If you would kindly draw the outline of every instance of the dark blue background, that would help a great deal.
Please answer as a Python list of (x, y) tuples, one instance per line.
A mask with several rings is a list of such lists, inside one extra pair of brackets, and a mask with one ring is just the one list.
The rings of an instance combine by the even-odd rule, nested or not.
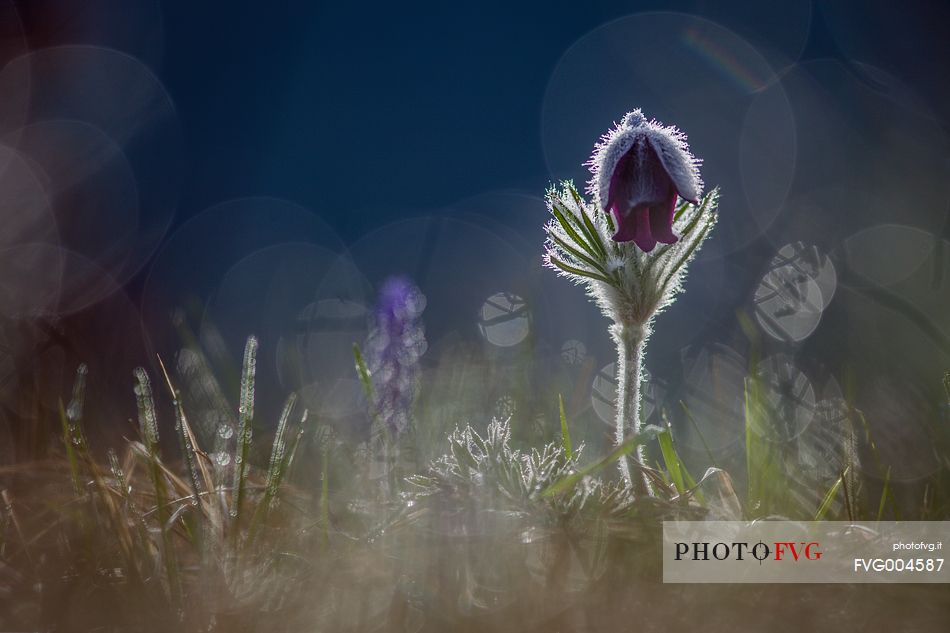
[[(545, 85), (560, 56), (578, 38), (603, 22), (643, 10), (673, 10), (708, 15), (753, 42), (782, 27), (760, 2), (486, 2), (468, 3), (190, 2), (163, 2), (163, 40), (151, 60), (176, 104), (186, 140), (185, 180), (176, 224), (218, 200), (248, 195), (272, 195), (298, 201), (330, 221), (349, 240), (405, 211), (440, 207), (478, 192), (501, 188), (541, 191), (550, 181), (540, 147), (539, 116)], [(929, 98), (933, 107), (946, 114), (946, 88), (931, 81), (947, 64), (950, 48), (940, 27), (950, 16), (948, 4), (916, 0), (901, 3), (902, 29), (893, 29), (894, 8), (881, 1), (855, 3), (844, 27), (862, 38), (880, 38), (881, 59), (875, 61)], [(72, 2), (21, 2), (21, 12), (34, 48), (84, 39)], [(843, 4), (815, 2), (803, 59), (843, 56), (826, 25), (827, 6)]]
[[(296, 200), (332, 219), (344, 237), (353, 237), (375, 225), (399, 216), (401, 209), (439, 207), (481, 191), (510, 187), (540, 192), (550, 181), (540, 147), (539, 112), (547, 80), (561, 54), (585, 32), (610, 19), (648, 9), (704, 12), (708, 5), (735, 5), (730, 9), (719, 8), (720, 22), (729, 27), (729, 15), (754, 38), (754, 26), (743, 26), (744, 2), (599, 2), (350, 3), (290, 2), (266, 8), (255, 2), (211, 3), (175, 2), (166, 4), (166, 54), (163, 78), (178, 106), (190, 153), (190, 167), (182, 202), (183, 216), (225, 196), (269, 194)], [(929, 65), (947, 66), (950, 50), (936, 26), (947, 23), (950, 12), (946, 3), (911, 1), (901, 5), (921, 25), (918, 37), (893, 44), (920, 51), (920, 57), (890, 70), (910, 84)], [(818, 4), (802, 59), (841, 56)], [(854, 29), (878, 28), (874, 2), (862, 3), (867, 13), (854, 13)], [(374, 209), (374, 217), (358, 213), (365, 208)], [(928, 58), (928, 48), (945, 54)], [(933, 86), (921, 85), (920, 89), (933, 93)]]

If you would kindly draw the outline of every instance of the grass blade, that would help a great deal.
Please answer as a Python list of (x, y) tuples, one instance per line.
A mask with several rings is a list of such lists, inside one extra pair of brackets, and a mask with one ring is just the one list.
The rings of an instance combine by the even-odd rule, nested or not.
[(880, 522), (883, 516), (886, 501), (887, 501), (890, 494), (890, 484), (891, 470), (888, 466), (884, 481), (876, 518), (876, 522)]
[(563, 398), (559, 393), (559, 412), (561, 427), (562, 445), (568, 460), (572, 460), (574, 456), (570, 435), (563, 402)]
[(63, 441), (74, 491), (77, 497), (83, 497), (83, 489), (81, 481), (81, 473), (80, 466), (77, 454), (77, 445), (72, 425), (68, 422), (68, 416), (63, 406), (62, 401), (59, 402), (59, 410), (62, 427)]
[(286, 435), (289, 420), (295, 406), (297, 397), (295, 393), (291, 393), (285, 403), (281, 413), (275, 433), (265, 483), (264, 495), (253, 516), (248, 532), (248, 542), (253, 541), (259, 526), (266, 521), (268, 514), (276, 505), (278, 492), (288, 465), (286, 446)]
[(301, 416), (297, 433), (292, 447), (287, 458), (286, 472), (285, 477), (288, 477), (292, 475), (294, 462), (303, 437), (305, 433), (305, 427), (309, 414), (309, 410), (305, 408)]
[(196, 443), (181, 402), (179, 391), (174, 387), (169, 374), (161, 358), (157, 358), (173, 401), (172, 403), (175, 415), (175, 428), (179, 442), (179, 447), (183, 457), (192, 491), (192, 506), (198, 506), (202, 493), (199, 478), (199, 469), (205, 481), (205, 489), (210, 490), (208, 474), (201, 464), (195, 462), (198, 451), (194, 448)]
[(149, 377), (144, 368), (139, 367), (134, 370), (134, 375), (136, 379), (135, 393), (137, 400), (137, 406), (141, 437), (149, 453), (158, 453), (159, 434), (153, 396)]
[(852, 503), (853, 491), (849, 491), (849, 481), (846, 475), (847, 473), (851, 472), (851, 466), (849, 465), (842, 471), (840, 476), (842, 483), (842, 489), (846, 511), (849, 521), (855, 521), (855, 512)]
[(265, 501), (262, 505), (270, 509), (276, 500), (278, 490), (285, 473), (288, 462), (286, 458), (286, 436), (289, 419), (295, 407), (297, 398), (296, 393), (291, 393), (284, 405), (275, 434), (266, 480)]
[(839, 490), (842, 486), (847, 469), (846, 468), (830, 488), (825, 495), (815, 514), (814, 521), (822, 521), (830, 508)]
[(368, 369), (358, 344), (354, 342), (352, 348), (355, 363), (355, 367), (366, 397), (371, 406), (375, 401), (374, 391), (371, 376)]
[(761, 382), (754, 372), (745, 381), (744, 404), (746, 459), (748, 489), (747, 508), (757, 516), (766, 516), (777, 512), (787, 514), (789, 510), (790, 487), (778, 446), (768, 439), (768, 429), (773, 413), (773, 408), (764, 394)]
[(248, 461), (252, 436), (252, 425), (254, 414), (254, 390), (256, 371), (256, 357), (258, 345), (256, 337), (251, 336), (247, 339), (243, 360), (240, 390), (238, 444), (235, 457), (234, 478), (234, 497), (229, 514), (238, 524), (246, 491), (246, 486), (248, 474)]
[(562, 493), (571, 489), (585, 477), (613, 463), (635, 451), (639, 445), (644, 444), (655, 436), (659, 427), (647, 427), (640, 433), (630, 437), (604, 457), (581, 468), (551, 485), (541, 493), (541, 497), (550, 497)]
[(161, 532), (161, 556), (164, 563), (169, 594), (173, 602), (179, 602), (181, 594), (176, 556), (168, 525), (170, 519), (167, 487), (159, 454), (159, 434), (154, 402), (149, 376), (143, 367), (139, 367), (134, 370), (136, 381), (135, 390), (141, 434), (144, 445), (155, 497), (157, 519)]
[[(666, 469), (677, 491), (681, 496), (685, 495), (691, 490), (695, 489), (697, 485), (694, 479), (689, 473), (685, 465), (675, 449), (670, 429), (668, 427), (656, 435), (658, 440)], [(696, 496), (701, 502), (705, 502), (701, 492), (696, 489)]]

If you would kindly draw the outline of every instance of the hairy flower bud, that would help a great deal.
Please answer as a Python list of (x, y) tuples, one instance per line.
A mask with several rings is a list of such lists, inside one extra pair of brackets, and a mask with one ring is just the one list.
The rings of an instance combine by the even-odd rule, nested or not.
[(618, 242), (633, 242), (645, 252), (651, 251), (657, 243), (674, 244), (678, 238), (673, 232), (673, 223), (677, 197), (696, 204), (701, 196), (702, 183), (698, 170), (699, 161), (690, 153), (685, 136), (674, 127), (666, 127), (655, 121), (647, 121), (639, 109), (625, 115), (620, 124), (603, 136), (588, 163), (593, 176), (589, 184), (589, 191), (600, 209), (612, 215), (616, 229), (611, 239)]

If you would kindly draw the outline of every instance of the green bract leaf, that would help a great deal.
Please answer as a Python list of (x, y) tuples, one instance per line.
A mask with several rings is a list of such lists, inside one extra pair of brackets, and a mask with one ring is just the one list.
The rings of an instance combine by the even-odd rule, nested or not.
[(607, 273), (602, 264), (587, 256), (582, 253), (568, 244), (563, 240), (555, 235), (551, 234), (549, 236), (554, 243), (570, 255), (598, 270), (606, 276)]
[(599, 253), (596, 249), (585, 241), (561, 211), (557, 207), (557, 203), (552, 201), (551, 212), (558, 221), (562, 228), (575, 243), (586, 251), (593, 257), (598, 257)]
[(605, 283), (609, 284), (613, 283), (606, 277), (596, 273), (571, 266), (553, 256), (549, 255), (548, 258), (551, 263), (563, 271), (570, 274), (588, 278)]

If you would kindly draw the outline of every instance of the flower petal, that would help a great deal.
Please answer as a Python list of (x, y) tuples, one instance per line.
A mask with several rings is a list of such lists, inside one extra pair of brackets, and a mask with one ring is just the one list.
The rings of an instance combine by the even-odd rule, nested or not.
[(647, 136), (650, 145), (666, 173), (673, 184), (678, 195), (684, 199), (694, 204), (698, 203), (701, 193), (702, 185), (696, 167), (696, 160), (690, 155), (683, 142), (677, 137), (671, 133), (661, 134), (654, 133)]
[(672, 193), (675, 197), (674, 183), (666, 171), (656, 152), (645, 136), (640, 136), (634, 142), (628, 151), (621, 157), (611, 177), (606, 208), (620, 208), (624, 210), (644, 205), (650, 206), (665, 202)]
[(673, 244), (677, 242), (679, 238), (672, 232), (673, 219), (675, 212), (677, 195), (674, 192), (664, 204), (655, 205), (650, 207), (649, 214), (651, 234), (658, 242), (666, 244)]
[(650, 222), (650, 208), (644, 205), (625, 211), (619, 211), (617, 207), (613, 207), (611, 211), (616, 221), (618, 228), (617, 232), (612, 236), (613, 240), (619, 242), (628, 242), (633, 241), (642, 251), (649, 252), (656, 246), (657, 241), (652, 234)]

